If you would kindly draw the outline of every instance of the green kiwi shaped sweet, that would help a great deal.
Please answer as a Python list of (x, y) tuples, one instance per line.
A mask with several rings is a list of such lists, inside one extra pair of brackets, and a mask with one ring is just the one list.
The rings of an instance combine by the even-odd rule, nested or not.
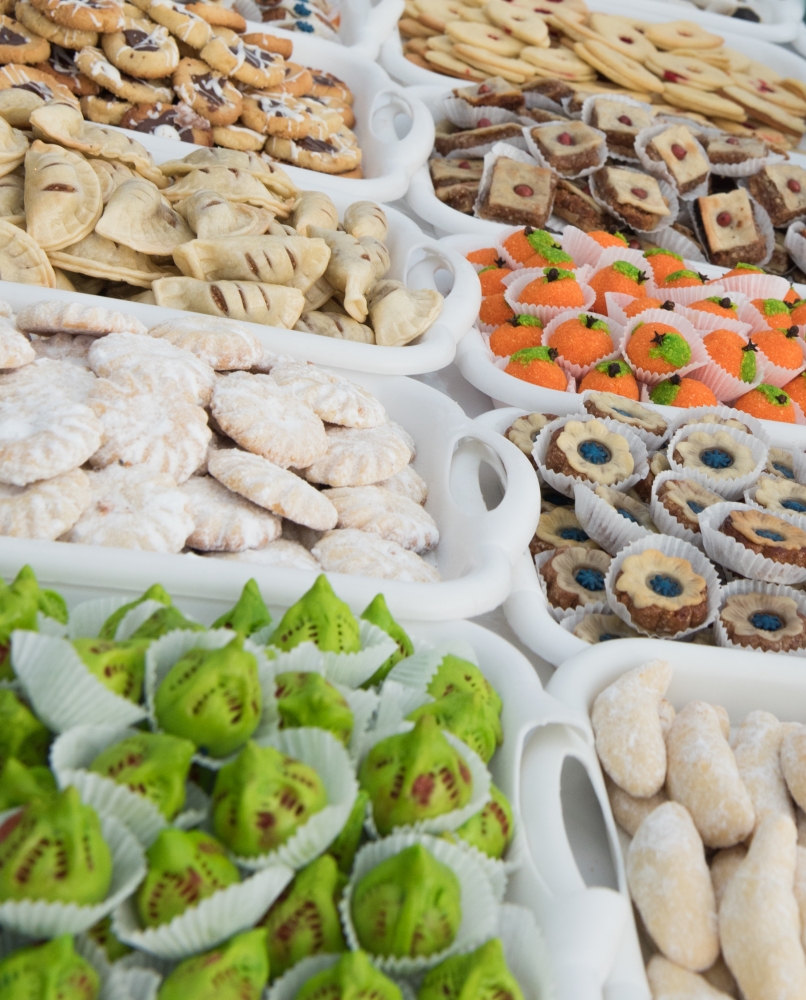
[(386, 633), (394, 640), (398, 647), (392, 655), (378, 667), (374, 674), (361, 686), (365, 689), (382, 683), (395, 665), (403, 659), (413, 655), (414, 651), (413, 644), (406, 632), (394, 619), (388, 609), (383, 594), (378, 594), (362, 613), (361, 618), (375, 625)]
[(149, 799), (169, 822), (179, 813), (185, 803), (186, 783), (195, 747), (191, 741), (164, 733), (139, 732), (103, 750), (90, 764), (89, 770), (127, 787), (134, 793)]
[(509, 845), (513, 835), (513, 814), (511, 806), (507, 798), (492, 782), (490, 788), (491, 797), (485, 806), (457, 829), (454, 834), (483, 853), (495, 859), (501, 859)]
[(477, 666), (469, 661), (448, 653), (443, 659), (427, 687), (428, 693), (436, 699), (457, 692), (480, 694), (491, 706), (499, 717), (502, 710), (502, 703), (498, 694)]
[(436, 721), (440, 729), (448, 730), (464, 742), (487, 763), (503, 740), (503, 734), (499, 716), (494, 707), (479, 692), (471, 693), (456, 690), (414, 710), (405, 718), (415, 722), (426, 716), (432, 716)]
[(163, 982), (157, 995), (157, 1000), (260, 1000), (268, 980), (269, 964), (266, 948), (266, 933), (264, 928), (256, 928), (235, 936), (211, 950), (188, 958), (178, 964)]
[(383, 861), (364, 875), (354, 888), (351, 903), (352, 919), (360, 946), (372, 955), (416, 958), (429, 956), (440, 952), (452, 945), (461, 922), (461, 888), (457, 876), (450, 868), (439, 861), (419, 842)]
[(151, 642), (173, 631), (178, 630), (204, 632), (204, 626), (185, 617), (179, 609), (172, 605), (157, 610), (133, 632), (130, 638), (131, 641), (141, 640)]
[(19, 699), (14, 692), (6, 688), (0, 688), (0, 763), (12, 755), (27, 766), (43, 765), (47, 763), (51, 738), (50, 732), (36, 717), (27, 705)]
[(285, 651), (289, 650), (304, 642), (313, 642), (320, 650), (338, 653), (351, 653), (360, 651), (360, 627), (348, 605), (337, 597), (326, 577), (323, 573), (306, 594), (286, 611), (270, 641), (270, 645)]
[(113, 932), (111, 916), (106, 916), (86, 931), (87, 936), (92, 940), (103, 950), (109, 963), (113, 963), (131, 953), (133, 949), (118, 938)]
[(100, 993), (100, 979), (93, 966), (75, 951), (73, 937), (68, 934), (44, 943), (15, 951), (0, 961), (0, 1000), (96, 1000)]
[(41, 766), (28, 767), (14, 757), (8, 757), (0, 770), (0, 812), (24, 805), (36, 797), (42, 797), (57, 792), (57, 786), (53, 774), (47, 767)]
[(228, 859), (225, 847), (211, 836), (199, 831), (185, 831), (168, 827), (162, 830), (146, 852), (148, 871), (136, 894), (137, 909), (144, 926), (153, 927), (163, 924), (221, 890), (240, 881), (239, 869)]
[(299, 872), (271, 907), (260, 923), (266, 927), (270, 973), (273, 980), (304, 958), (316, 954), (346, 951), (337, 905), (346, 881), (331, 856), (325, 853)]
[(471, 953), (449, 957), (425, 975), (418, 996), (418, 1000), (524, 1000), (519, 984), (508, 968), (500, 939), (494, 938), (486, 942)]
[(98, 634), (98, 639), (111, 640), (115, 639), (118, 627), (123, 618), (133, 609), (148, 600), (156, 601), (167, 607), (172, 606), (172, 599), (165, 589), (159, 584), (154, 584), (143, 593), (139, 598), (120, 607), (107, 618), (101, 627)]
[(72, 646), (90, 672), (109, 690), (120, 697), (139, 703), (142, 693), (145, 671), (145, 654), (148, 646), (147, 642), (135, 640), (119, 642), (89, 638), (72, 639)]
[(19, 572), (13, 582), (9, 586), (0, 577), (0, 680), (13, 680), (14, 674), (10, 659), (11, 633), (16, 630), (38, 631), (37, 611), (65, 625), (68, 620), (67, 606), (63, 598), (54, 591), (41, 589), (32, 568), (26, 565)]
[(464, 807), (471, 800), (473, 788), (472, 776), (465, 760), (443, 735), (434, 716), (422, 715), (409, 732), (390, 736), (375, 744), (363, 760), (358, 774), (360, 787), (368, 791), (372, 802), (373, 816), (378, 832), (384, 837), (396, 827), (411, 825)]
[(344, 746), (349, 743), (353, 729), (353, 713), (343, 695), (318, 672), (284, 672), (275, 675), (275, 693), (280, 720), (279, 728), (315, 727), (329, 730)]
[(335, 859), (339, 869), (343, 874), (347, 875), (351, 872), (354, 858), (363, 838), (366, 809), (369, 802), (369, 794), (363, 790), (359, 790), (353, 807), (344, 826), (328, 848), (328, 853)]
[(213, 623), (212, 628), (226, 628), (237, 632), (247, 637), (270, 624), (273, 619), (260, 593), (259, 587), (254, 579), (250, 579), (244, 586), (238, 601), (232, 608)]
[(250, 741), (235, 760), (220, 769), (215, 782), (212, 804), (213, 831), (235, 854), (244, 857), (253, 857), (275, 850), (327, 804), (327, 795), (320, 777), (314, 769), (270, 746), (262, 747)]
[(373, 966), (367, 955), (362, 951), (352, 951), (344, 954), (332, 967), (313, 976), (305, 983), (297, 993), (294, 1000), (402, 1000), (402, 993), (396, 984)]
[(262, 695), (255, 656), (243, 648), (244, 638), (237, 634), (228, 645), (215, 649), (194, 648), (184, 654), (170, 669), (157, 690), (155, 698), (155, 714), (160, 727), (168, 733), (191, 740), (195, 746), (214, 757), (224, 757), (238, 750), (251, 736), (257, 727), (262, 713)]
[(112, 875), (112, 855), (104, 840), (98, 815), (92, 807), (82, 803), (75, 787), (69, 785), (64, 791), (41, 798), (34, 798), (20, 810), (12, 814), (0, 827), (0, 900), (34, 899), (54, 902), (93, 905), (104, 900), (110, 887)]

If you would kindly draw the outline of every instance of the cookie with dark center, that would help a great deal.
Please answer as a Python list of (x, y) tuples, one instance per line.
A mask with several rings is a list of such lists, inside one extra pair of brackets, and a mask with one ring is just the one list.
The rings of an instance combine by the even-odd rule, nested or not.
[(758, 511), (744, 510), (732, 510), (718, 528), (722, 533), (733, 538), (745, 548), (775, 562), (797, 566), (806, 566), (806, 532), (794, 525), (775, 516)]

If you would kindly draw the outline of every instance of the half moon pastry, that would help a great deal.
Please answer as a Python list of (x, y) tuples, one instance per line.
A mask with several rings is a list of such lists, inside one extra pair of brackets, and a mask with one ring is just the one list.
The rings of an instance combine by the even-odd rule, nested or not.
[(98, 234), (121, 243), (144, 254), (169, 255), (179, 245), (193, 239), (193, 234), (186, 222), (165, 200), (155, 186), (144, 179), (136, 178), (125, 183), (114, 191), (95, 228)]
[(139, 252), (124, 244), (115, 242), (93, 232), (79, 242), (50, 253), (50, 260), (64, 270), (103, 279), (122, 281), (138, 287), (149, 288), (154, 280), (176, 272), (158, 267), (147, 254)]
[(333, 288), (344, 294), (344, 310), (358, 322), (363, 322), (366, 318), (368, 310), (366, 295), (370, 288), (385, 275), (390, 266), (390, 259), (385, 246), (371, 237), (363, 237), (360, 241), (349, 234), (310, 225), (307, 233), (311, 237), (323, 239), (331, 249), (331, 257), (324, 275)]
[(9, 125), (4, 119), (0, 117), (0, 176), (7, 174), (16, 168), (23, 160), (28, 147), (28, 140), (23, 132)]
[(338, 212), (331, 198), (323, 192), (311, 191), (303, 191), (300, 195), (291, 220), (293, 226), (301, 236), (310, 236), (310, 227), (314, 226), (335, 231), (338, 227)]
[(301, 237), (257, 236), (224, 236), (207, 240), (195, 239), (174, 250), (174, 261), (185, 275), (202, 280), (214, 280), (225, 279), (263, 282), (299, 288), (303, 293), (325, 272), (330, 256), (330, 250), (322, 240)]
[[(184, 201), (176, 203), (176, 210), (182, 214), (199, 239), (212, 239), (225, 236), (247, 236), (260, 233), (263, 223), (260, 212), (252, 206), (233, 202), (214, 191), (201, 190)], [(276, 223), (279, 233), (285, 236), (285, 231)]]
[(368, 326), (360, 323), (348, 316), (339, 314), (312, 310), (303, 312), (293, 329), (303, 332), (366, 344), (375, 344), (375, 332)]
[(0, 219), (0, 280), (39, 285), (52, 288), (56, 288), (56, 279), (52, 266), (43, 250), (27, 233), (6, 219)]
[(25, 201), (27, 232), (44, 251), (57, 250), (80, 240), (92, 232), (103, 211), (103, 205), (98, 177), (83, 157), (61, 147), (35, 140), (25, 155)]
[(344, 230), (358, 239), (364, 236), (370, 236), (383, 242), (388, 234), (388, 220), (380, 206), (370, 201), (359, 201), (352, 204), (344, 211)]
[(304, 308), (304, 295), (299, 289), (252, 281), (226, 281), (208, 282), (186, 277), (170, 277), (157, 280), (152, 286), (157, 305), (193, 311), (209, 315), (219, 316), (289, 329), (293, 328)]
[(254, 152), (228, 149), (218, 147), (197, 149), (180, 160), (166, 161), (159, 166), (165, 176), (171, 177), (182, 176), (204, 167), (219, 166), (231, 168), (250, 173), (257, 178), (271, 191), (284, 199), (295, 198), (298, 194), (296, 186), (283, 169)]
[(181, 201), (202, 190), (211, 190), (219, 193), (234, 202), (244, 202), (258, 207), (265, 208), (282, 218), (288, 217), (293, 205), (273, 194), (260, 179), (250, 172), (227, 166), (212, 165), (198, 168), (176, 180), (165, 192), (166, 197), (172, 204)]
[(375, 332), (375, 341), (378, 345), (399, 347), (409, 343), (426, 331), (440, 314), (444, 300), (442, 295), (434, 289), (409, 290), (401, 281), (384, 280), (376, 283), (371, 289), (367, 298), (370, 321)]

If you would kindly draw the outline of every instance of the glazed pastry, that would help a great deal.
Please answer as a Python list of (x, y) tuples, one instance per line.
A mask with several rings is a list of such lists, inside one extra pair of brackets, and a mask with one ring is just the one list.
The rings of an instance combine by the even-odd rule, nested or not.
[(90, 963), (75, 951), (72, 935), (63, 935), (45, 943), (19, 949), (0, 959), (0, 1000), (56, 1000), (95, 1000), (100, 994), (100, 982), (97, 972)]
[(735, 594), (728, 597), (720, 613), (720, 620), (730, 641), (737, 645), (772, 652), (785, 652), (806, 648), (806, 617), (800, 611), (796, 602), (790, 597), (751, 592), (746, 594)]
[(145, 655), (148, 643), (141, 640), (134, 640), (118, 643), (89, 638), (81, 638), (72, 640), (72, 646), (88, 670), (109, 690), (120, 697), (139, 703), (141, 697), (145, 670)]
[(806, 566), (806, 532), (782, 519), (756, 510), (732, 510), (720, 526), (719, 530), (735, 540), (745, 548), (777, 563), (799, 566)]
[(638, 637), (639, 633), (630, 627), (614, 614), (591, 614), (584, 616), (580, 622), (573, 628), (573, 634), (584, 641), (593, 644), (614, 639)]
[(806, 514), (806, 487), (776, 475), (776, 476), (761, 476), (753, 499), (755, 503), (771, 511), (789, 511), (800, 514)]
[(640, 629), (652, 633), (673, 635), (685, 630), (696, 628), (704, 623), (708, 616), (708, 593), (705, 579), (695, 571), (688, 559), (669, 556), (655, 549), (647, 549), (641, 553), (625, 557), (614, 583), (617, 600), (628, 609), (632, 623)]
[(345, 746), (349, 743), (353, 730), (353, 714), (343, 695), (318, 672), (283, 672), (275, 676), (277, 707), (280, 717), (279, 729), (311, 726), (328, 730)]
[(334, 1000), (357, 1000), (362, 997), (371, 997), (375, 1000), (403, 1000), (401, 991), (397, 985), (373, 966), (364, 951), (351, 951), (343, 955), (334, 966), (315, 975), (298, 991), (294, 1000), (319, 1000), (323, 997)]
[(282, 753), (270, 746), (262, 747), (250, 741), (233, 762), (224, 766), (217, 774), (213, 793), (212, 816), (214, 832), (237, 856), (254, 857), (275, 850), (327, 804), (327, 796), (323, 783), (314, 769)]
[(388, 610), (383, 594), (378, 594), (362, 613), (361, 618), (373, 624), (388, 634), (397, 644), (398, 648), (375, 672), (361, 687), (367, 688), (381, 684), (393, 667), (401, 660), (413, 655), (414, 647), (405, 630), (397, 623)]
[(351, 915), (359, 943), (369, 954), (385, 957), (427, 957), (445, 950), (454, 941), (461, 922), (461, 890), (459, 881), (452, 869), (438, 861), (422, 844), (417, 843), (386, 859), (364, 875), (355, 886), (351, 901)]
[(463, 808), (470, 800), (473, 789), (472, 776), (462, 755), (446, 740), (433, 716), (423, 715), (411, 731), (391, 736), (375, 744), (363, 760), (358, 774), (360, 786), (370, 794), (376, 828), (383, 837), (396, 827), (414, 825), (424, 820)]
[(34, 798), (47, 796), (57, 790), (55, 778), (49, 768), (40, 766), (28, 767), (13, 757), (8, 757), (0, 770), (0, 813), (26, 804)]
[(77, 790), (71, 785), (63, 791), (45, 798), (36, 798), (7, 818), (0, 828), (0, 901), (29, 899), (88, 906), (101, 902), (106, 896), (112, 880), (112, 855), (104, 840), (98, 815), (93, 808), (82, 804)]
[(711, 433), (704, 431), (696, 431), (676, 444), (672, 459), (684, 468), (700, 472), (712, 479), (725, 480), (740, 478), (754, 472), (757, 464), (749, 447), (722, 431)]
[(334, 858), (341, 873), (347, 876), (351, 872), (354, 858), (362, 840), (367, 807), (369, 803), (369, 796), (367, 792), (359, 789), (355, 802), (350, 814), (341, 831), (328, 847), (328, 854)]
[(183, 960), (165, 977), (158, 994), (158, 1000), (229, 1000), (260, 1000), (268, 980), (269, 964), (266, 949), (266, 934), (263, 928), (255, 928), (235, 936), (210, 951)]
[(167, 732), (190, 740), (205, 752), (215, 757), (224, 757), (241, 747), (256, 729), (262, 713), (262, 697), (255, 656), (243, 648), (243, 636), (238, 635), (226, 646), (216, 649), (191, 649), (172, 666), (157, 689), (154, 704), (155, 715), (159, 726)]
[(501, 859), (509, 846), (514, 832), (512, 808), (505, 795), (491, 782), (490, 787), (491, 798), (482, 809), (454, 831), (454, 835), (491, 858)]
[(28, 767), (47, 764), (51, 735), (45, 726), (39, 721), (26, 704), (22, 702), (10, 688), (0, 688), (0, 763), (13, 756)]
[(142, 795), (151, 801), (167, 821), (171, 821), (181, 810), (185, 802), (186, 784), (195, 747), (192, 741), (165, 734), (144, 732), (129, 737), (101, 752), (89, 766), (89, 770), (127, 787), (133, 793)]
[(657, 499), (671, 516), (680, 524), (694, 533), (701, 533), (698, 516), (707, 507), (723, 502), (723, 497), (704, 488), (695, 481), (690, 479), (669, 480), (663, 482), (657, 492)]
[(146, 852), (148, 871), (136, 894), (137, 909), (144, 927), (154, 927), (167, 923), (190, 907), (194, 907), (217, 892), (240, 881), (239, 869), (228, 859), (224, 846), (208, 835), (199, 831), (184, 831), (169, 827), (162, 830)]
[(232, 609), (214, 621), (211, 628), (227, 628), (247, 637), (269, 625), (273, 620), (260, 593), (259, 587), (254, 579), (250, 579), (245, 585), (238, 600)]
[(337, 905), (344, 883), (335, 861), (328, 853), (321, 856), (297, 873), (293, 880), (271, 906), (260, 924), (267, 929), (267, 948), (271, 978), (276, 979), (302, 959), (311, 955), (346, 951)]
[(540, 572), (546, 584), (548, 600), (552, 607), (567, 610), (606, 600), (605, 589), (605, 578), (609, 569), (611, 558), (606, 552), (599, 550), (591, 550), (580, 547), (570, 546), (557, 549), (555, 553), (542, 567)]
[(655, 411), (615, 394), (606, 392), (593, 392), (584, 403), (585, 411), (596, 417), (606, 417), (656, 436), (660, 442), (667, 429), (667, 421)]
[(357, 652), (361, 649), (358, 623), (347, 605), (337, 597), (325, 575), (320, 574), (311, 589), (295, 604), (288, 609), (272, 635), (270, 644), (282, 650), (288, 651), (303, 642), (314, 642), (320, 650), (341, 653)]
[(545, 460), (546, 467), (557, 473), (574, 478), (612, 486), (627, 479), (635, 470), (635, 463), (627, 438), (609, 430), (602, 421), (595, 419), (582, 422), (571, 419), (552, 433)]
[(517, 981), (508, 968), (500, 939), (495, 938), (488, 941), (471, 953), (450, 957), (426, 973), (418, 994), (418, 1000), (483, 1000), (494, 1000), (505, 997), (509, 1000), (523, 1000), (523, 994)]

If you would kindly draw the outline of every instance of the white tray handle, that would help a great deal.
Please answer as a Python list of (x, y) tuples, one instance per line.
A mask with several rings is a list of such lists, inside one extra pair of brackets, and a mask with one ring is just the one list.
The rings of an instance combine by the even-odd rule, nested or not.
[[(366, 26), (363, 33), (365, 39), (372, 39), (372, 48), (366, 52), (372, 60), (376, 60), (382, 43), (394, 29), (405, 8), (405, 0), (381, 0), (375, 6), (369, 5), (369, 10), (366, 15)], [(362, 40), (362, 48), (368, 49), (367, 42)]]
[[(433, 325), (444, 327), (457, 343), (472, 327), (481, 304), (481, 289), (475, 269), (460, 253), (436, 241), (429, 240), (411, 248), (408, 259), (406, 283), (412, 290), (426, 285), (436, 287), (436, 273), (445, 270), (453, 276), (452, 288), (446, 293), (442, 311)], [(420, 258), (415, 264), (410, 263), (415, 256)]]
[[(418, 98), (411, 95), (400, 86), (390, 81), (389, 85), (378, 91), (374, 96), (369, 116), (370, 128), (376, 139), (383, 143), (383, 159), (390, 171), (395, 170), (409, 178), (426, 162), (433, 148), (435, 133), (434, 121), (425, 104)], [(399, 114), (411, 119), (411, 126), (406, 136), (399, 139), (395, 127), (395, 119)]]

